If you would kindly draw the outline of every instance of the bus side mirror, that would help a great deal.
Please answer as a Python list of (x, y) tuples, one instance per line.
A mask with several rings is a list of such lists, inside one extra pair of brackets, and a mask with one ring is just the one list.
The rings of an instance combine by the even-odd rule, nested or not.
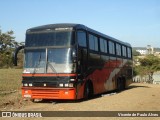
[(24, 46), (21, 46), (17, 47), (13, 53), (13, 56), (12, 57), (14, 66), (17, 66), (17, 56), (18, 52), (22, 49), (24, 49)]

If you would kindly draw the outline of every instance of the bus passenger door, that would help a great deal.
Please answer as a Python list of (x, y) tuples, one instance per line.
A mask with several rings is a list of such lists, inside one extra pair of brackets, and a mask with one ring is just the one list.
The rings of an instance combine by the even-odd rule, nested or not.
[(87, 35), (85, 30), (78, 30), (76, 36), (77, 34), (77, 70), (78, 76), (77, 87), (76, 91), (77, 89), (77, 98), (79, 99), (84, 97), (84, 79), (86, 76), (87, 68), (88, 60), (87, 62), (88, 58), (87, 45)]
[(82, 74), (80, 75), (84, 77), (85, 74), (87, 70), (87, 61), (88, 57), (87, 52), (87, 35), (85, 30), (78, 30), (77, 33), (77, 37), (78, 51), (78, 74)]
[(78, 73), (81, 74), (81, 75), (83, 78), (87, 70), (87, 57), (88, 59), (87, 54), (87, 49), (81, 48), (79, 46), (78, 55)]

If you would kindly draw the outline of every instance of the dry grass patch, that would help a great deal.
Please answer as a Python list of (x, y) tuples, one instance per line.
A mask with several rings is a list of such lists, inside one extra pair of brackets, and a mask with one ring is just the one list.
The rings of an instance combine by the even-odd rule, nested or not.
[(21, 100), (22, 102), (21, 93), (21, 85), (22, 73), (22, 69), (0, 69), (0, 107), (3, 108), (7, 108), (9, 106), (13, 106), (18, 105), (22, 103)]

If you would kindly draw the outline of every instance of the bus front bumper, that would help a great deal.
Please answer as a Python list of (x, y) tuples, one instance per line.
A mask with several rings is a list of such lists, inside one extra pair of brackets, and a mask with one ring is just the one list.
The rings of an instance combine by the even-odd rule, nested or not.
[(76, 99), (76, 92), (75, 88), (49, 88), (33, 87), (22, 87), (22, 97), (32, 99), (68, 99), (72, 100)]

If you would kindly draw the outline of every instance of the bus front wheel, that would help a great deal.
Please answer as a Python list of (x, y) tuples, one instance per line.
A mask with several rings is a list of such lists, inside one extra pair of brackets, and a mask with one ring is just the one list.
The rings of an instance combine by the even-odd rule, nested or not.
[(84, 88), (84, 99), (88, 99), (92, 97), (93, 95), (93, 86), (91, 82), (89, 81), (87, 81)]

